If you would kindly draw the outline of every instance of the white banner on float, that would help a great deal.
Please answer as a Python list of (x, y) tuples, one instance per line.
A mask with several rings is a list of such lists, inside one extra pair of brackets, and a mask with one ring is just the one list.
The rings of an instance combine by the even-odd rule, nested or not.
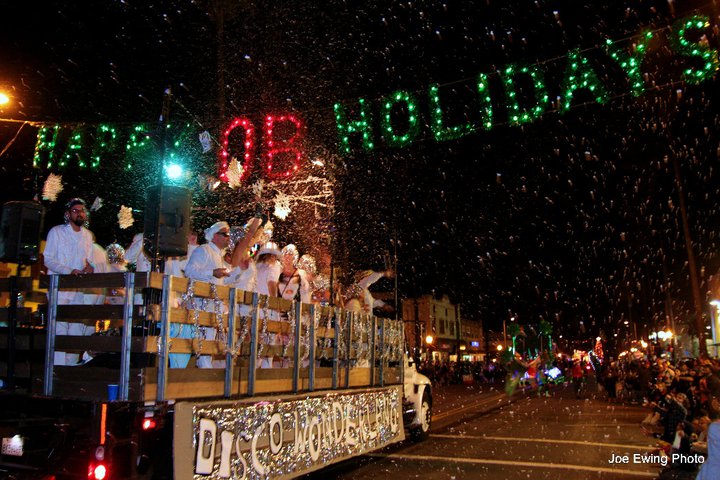
[(342, 391), (330, 393), (326, 391), (276, 398), (258, 398), (197, 404), (188, 402), (176, 403), (174, 426), (174, 478), (180, 480), (269, 479), (283, 479), (292, 478), (342, 460), (378, 449), (404, 439), (401, 385), (380, 388)]

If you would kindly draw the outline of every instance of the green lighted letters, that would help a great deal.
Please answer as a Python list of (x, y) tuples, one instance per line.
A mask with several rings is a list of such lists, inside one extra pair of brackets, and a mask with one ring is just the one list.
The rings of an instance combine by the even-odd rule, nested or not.
[[(543, 114), (547, 106), (548, 98), (544, 82), (544, 76), (539, 66), (535, 65), (519, 66), (510, 65), (504, 68), (502, 76), (505, 92), (505, 96), (508, 102), (508, 113), (511, 124), (518, 125), (535, 120)], [(523, 109), (522, 110), (516, 97), (515, 77), (520, 74), (529, 75), (533, 81), (536, 104), (529, 110)]]
[[(415, 98), (412, 94), (405, 91), (398, 91), (383, 100), (383, 114), (381, 118), (383, 137), (386, 141), (388, 145), (395, 147), (403, 147), (413, 142), (417, 136), (420, 127), (417, 114), (417, 102)], [(407, 112), (407, 129), (405, 133), (401, 135), (395, 133), (392, 123), (391, 114), (395, 105), (399, 103), (405, 103)]]
[(95, 141), (92, 152), (91, 159), (91, 167), (96, 170), (99, 166), (103, 155), (115, 150), (117, 147), (117, 131), (113, 126), (102, 124), (97, 127), (95, 135)]
[(38, 131), (35, 149), (33, 159), (33, 167), (40, 168), (43, 161), (43, 159), (47, 169), (53, 167), (54, 150), (58, 138), (59, 128), (58, 124), (51, 126), (41, 126)]
[(689, 83), (697, 84), (702, 82), (712, 75), (718, 68), (719, 63), (718, 58), (718, 51), (709, 47), (705, 36), (696, 42), (690, 42), (686, 37), (688, 31), (697, 30), (701, 30), (709, 28), (709, 18), (706, 16), (694, 16), (676, 22), (674, 32), (678, 32), (673, 43), (678, 53), (684, 56), (699, 59), (703, 64), (701, 68), (690, 67), (685, 69), (684, 73)]
[(482, 117), (481, 124), (484, 130), (490, 130), (493, 126), (493, 114), (492, 103), (489, 91), (488, 82), (488, 76), (482, 73), (478, 75), (477, 88), (480, 102), (482, 106)]
[(648, 44), (653, 37), (653, 33), (649, 31), (642, 33), (633, 53), (628, 54), (621, 49), (616, 47), (614, 42), (609, 39), (606, 42), (605, 50), (608, 54), (623, 70), (627, 75), (633, 96), (641, 96), (645, 91), (645, 86), (640, 68), (647, 52), (647, 48)]
[(59, 167), (65, 167), (70, 160), (77, 158), (79, 167), (83, 168), (87, 167), (87, 163), (85, 161), (85, 157), (83, 153), (83, 134), (82, 127), (78, 127), (72, 132), (68, 146), (66, 151), (59, 163)]
[(585, 59), (577, 49), (570, 52), (568, 56), (568, 61), (562, 91), (564, 95), (560, 102), (559, 111), (563, 113), (570, 109), (574, 93), (577, 89), (587, 89), (594, 95), (595, 103), (604, 104), (608, 96), (607, 92), (586, 58)]
[(462, 125), (446, 127), (444, 125), (443, 111), (441, 107), (439, 93), (439, 87), (436, 83), (429, 87), (429, 94), (431, 121), (430, 126), (434, 136), (437, 141), (444, 141), (456, 139), (475, 131), (475, 126), (471, 123), (466, 123)]
[(351, 153), (350, 140), (350, 135), (356, 132), (362, 132), (362, 143), (365, 150), (370, 152), (374, 147), (372, 139), (372, 127), (369, 121), (369, 108), (361, 97), (358, 101), (360, 105), (360, 119), (353, 121), (347, 119), (344, 107), (340, 104), (334, 104), (334, 110), (336, 117), (336, 125), (338, 130), (340, 142), (340, 147), (343, 153)]

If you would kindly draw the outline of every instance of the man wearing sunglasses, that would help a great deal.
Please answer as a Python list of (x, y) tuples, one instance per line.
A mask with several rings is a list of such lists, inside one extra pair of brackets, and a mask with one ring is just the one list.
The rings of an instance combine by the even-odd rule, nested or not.
[[(220, 221), (205, 230), (205, 238), (207, 243), (197, 247), (192, 253), (185, 267), (185, 276), (191, 279), (216, 284), (222, 284), (224, 280), (229, 274), (224, 261), (224, 250), (228, 247), (230, 239), (229, 234), (230, 228), (228, 222)], [(214, 365), (209, 355), (201, 355), (197, 361), (197, 366), (201, 368), (219, 368), (224, 367), (224, 361), (217, 361)], [(216, 333), (214, 328), (203, 327), (203, 335), (208, 339), (214, 339)], [(194, 308), (201, 308), (198, 304)]]
[(185, 268), (185, 275), (189, 278), (215, 284), (222, 284), (224, 277), (228, 276), (228, 271), (225, 266), (223, 257), (224, 251), (229, 246), (229, 226), (227, 222), (221, 221), (214, 224), (205, 231), (205, 238), (207, 243), (196, 248), (192, 253)]

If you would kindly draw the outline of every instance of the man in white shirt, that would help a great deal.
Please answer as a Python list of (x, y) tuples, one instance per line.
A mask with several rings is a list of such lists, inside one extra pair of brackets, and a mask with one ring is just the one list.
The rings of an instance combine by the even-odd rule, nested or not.
[(185, 276), (192, 279), (217, 284), (222, 284), (224, 277), (228, 276), (228, 270), (225, 265), (223, 256), (224, 250), (229, 244), (229, 226), (227, 222), (221, 221), (214, 224), (205, 231), (205, 236), (207, 243), (195, 248), (190, 257), (185, 268)]
[[(93, 235), (85, 226), (88, 220), (88, 214), (86, 204), (82, 199), (75, 198), (66, 203), (64, 216), (65, 224), (56, 226), (49, 231), (44, 252), (44, 263), (49, 274), (66, 274), (79, 275), (93, 273), (95, 269), (93, 263)], [(81, 323), (57, 322), (56, 335), (89, 335), (93, 333), (94, 329)], [(85, 299), (82, 290), (65, 290), (58, 292), (58, 304), (83, 304)], [(60, 352), (55, 351), (54, 365), (77, 365), (79, 358), (79, 354)]]
[[(229, 234), (230, 228), (228, 222), (220, 221), (205, 230), (206, 244), (201, 245), (194, 249), (185, 267), (185, 276), (191, 279), (216, 284), (223, 284), (224, 279), (229, 275), (229, 271), (224, 261), (224, 249), (228, 247), (230, 239)], [(224, 367), (224, 361), (212, 362), (208, 355), (201, 355), (197, 361), (197, 366), (201, 368), (217, 368)], [(211, 340), (215, 339), (215, 328), (204, 328), (206, 337)], [(197, 304), (194, 308), (200, 308)]]

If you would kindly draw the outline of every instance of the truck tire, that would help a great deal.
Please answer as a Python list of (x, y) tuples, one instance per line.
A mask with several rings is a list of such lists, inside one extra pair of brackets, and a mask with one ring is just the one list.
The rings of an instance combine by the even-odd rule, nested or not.
[(414, 441), (422, 441), (428, 439), (430, 430), (432, 414), (432, 406), (429, 394), (425, 391), (423, 394), (419, 412), (417, 413), (421, 423), (410, 431), (411, 436)]

